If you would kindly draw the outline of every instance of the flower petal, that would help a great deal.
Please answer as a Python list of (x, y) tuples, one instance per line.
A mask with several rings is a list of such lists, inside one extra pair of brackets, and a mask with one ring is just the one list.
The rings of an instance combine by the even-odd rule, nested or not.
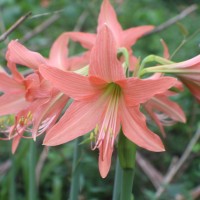
[(117, 56), (117, 49), (115, 40), (111, 31), (109, 27), (105, 24), (100, 30), (97, 36), (96, 42), (93, 49), (91, 53), (91, 58), (89, 71), (89, 75), (91, 75), (99, 77), (109, 82), (113, 82), (117, 80), (123, 79), (125, 77), (121, 63), (118, 61)]
[(23, 75), (21, 74), (20, 73), (17, 68), (15, 63), (12, 62), (8, 60), (8, 61), (7, 65), (12, 74), (13, 79), (14, 79), (20, 83), (22, 83), (24, 79)]
[(163, 47), (163, 57), (167, 59), (171, 58), (170, 57), (170, 55), (169, 50), (167, 45), (163, 39), (160, 40)]
[(44, 145), (51, 146), (53, 146), (65, 143), (74, 139), (89, 132), (90, 131), (95, 128), (96, 124), (98, 123), (100, 119), (104, 109), (102, 108), (105, 106), (100, 103), (95, 101), (90, 103), (75, 101), (70, 106), (65, 113), (58, 123), (51, 129), (48, 131), (44, 140)]
[(185, 77), (179, 77), (180, 79), (183, 83), (190, 91), (194, 97), (198, 100), (199, 103), (200, 101), (200, 83), (199, 81), (195, 81), (188, 79), (183, 78)]
[(150, 131), (146, 125), (145, 118), (143, 114), (139, 111), (139, 107), (135, 107), (129, 108), (126, 107), (125, 102), (122, 101), (121, 106), (122, 106), (121, 109), (122, 117), (121, 115), (122, 125), (122, 129), (125, 136), (134, 143), (141, 147), (151, 151), (160, 152), (165, 150), (161, 140), (158, 135), (157, 135)]
[(12, 145), (12, 153), (13, 155), (16, 151), (22, 136), (21, 134), (22, 133), (18, 134), (13, 138)]
[(126, 101), (129, 106), (135, 106), (141, 103), (143, 103), (145, 102), (155, 95), (161, 93), (165, 92), (166, 90), (170, 88), (176, 83), (177, 79), (170, 77), (160, 77), (162, 78), (154, 79), (150, 80), (146, 79), (131, 78), (122, 80), (115, 82), (118, 84), (122, 87), (124, 96)]
[(176, 121), (185, 122), (186, 122), (186, 118), (184, 113), (180, 106), (176, 103), (167, 98), (166, 96), (161, 94), (162, 95), (157, 95), (148, 101), (147, 103), (148, 105), (149, 103), (153, 110), (156, 110), (160, 112), (164, 113), (172, 119)]
[(70, 71), (74, 71), (82, 68), (89, 64), (90, 53), (89, 51), (79, 56), (75, 56), (68, 58), (68, 64), (69, 62), (68, 70)]
[(10, 42), (8, 46), (8, 50), (6, 54), (6, 59), (11, 62), (25, 66), (26, 66), (33, 69), (37, 69), (40, 64), (44, 64), (47, 63), (47, 60), (40, 55), (39, 53), (28, 50), (28, 49), (18, 42), (13, 40), (13, 41)]
[(151, 119), (156, 125), (160, 130), (161, 133), (163, 137), (166, 137), (166, 135), (163, 125), (160, 120), (158, 116), (157, 114), (156, 116), (156, 113), (152, 111), (151, 107), (149, 107), (149, 106), (145, 104), (144, 108), (146, 112), (150, 117)]
[(200, 67), (199, 69), (200, 63), (200, 55), (196, 56), (188, 60), (177, 63), (172, 63), (174, 64), (169, 65), (170, 70), (173, 70), (173, 68), (176, 69), (183, 68), (187, 68), (192, 70), (192, 69), (200, 71)]
[(67, 70), (68, 68), (68, 45), (69, 37), (67, 33), (64, 33), (60, 35), (53, 44), (50, 51), (49, 58), (50, 61), (52, 66), (55, 66), (60, 69), (64, 69)]
[(20, 93), (15, 93), (5, 94), (0, 97), (0, 116), (10, 114), (15, 114), (21, 110), (27, 107), (30, 104), (25, 100), (24, 96), (24, 93)]
[(120, 42), (121, 32), (122, 34), (122, 28), (119, 22), (118, 21), (115, 11), (110, 3), (110, 1), (108, 0), (103, 0), (103, 1), (100, 12), (98, 19), (98, 23), (97, 32), (99, 32), (101, 28), (105, 23), (109, 26), (113, 33), (118, 46), (119, 46)]
[(107, 155), (106, 155), (105, 159), (102, 159), (103, 155), (103, 150), (102, 145), (99, 149), (99, 162), (98, 160), (99, 165), (99, 169), (101, 177), (104, 178), (106, 177), (109, 171), (111, 164), (111, 160), (113, 149), (113, 148), (109, 146), (107, 151)]
[(42, 106), (39, 100), (39, 104), (37, 103), (38, 104), (36, 109), (32, 110), (36, 112), (34, 112), (34, 116), (33, 117), (34, 123), (32, 132), (33, 138), (38, 134), (40, 134), (42, 133), (53, 126), (60, 115), (61, 111), (62, 111), (66, 104), (69, 99), (66, 95), (63, 94), (61, 98), (59, 94), (56, 95), (56, 93), (53, 98), (47, 102), (45, 102)]
[(124, 47), (130, 47), (135, 44), (137, 40), (147, 33), (153, 29), (154, 29), (154, 26), (148, 25), (144, 26), (140, 26), (128, 29), (123, 31), (122, 43), (120, 45)]
[(77, 42), (81, 43), (82, 46), (87, 49), (92, 49), (93, 45), (94, 45), (96, 37), (96, 34), (91, 33), (75, 32), (69, 32), (67, 33), (71, 40), (75, 41), (73, 42)]
[(104, 138), (100, 147), (99, 148), (99, 170), (102, 178), (105, 178), (107, 175), (109, 171), (111, 164), (112, 153), (114, 148), (114, 142), (116, 138), (119, 133), (121, 127), (120, 120), (120, 113), (118, 113), (116, 124), (116, 129), (114, 133), (113, 138), (112, 136), (111, 138), (109, 133), (106, 134), (109, 134), (105, 136), (108, 138)]
[(52, 82), (56, 88), (63, 92), (72, 98), (76, 100), (78, 100), (92, 97), (98, 94), (99, 90), (93, 85), (92, 86), (91, 82), (88, 77), (82, 76), (78, 74), (71, 72), (65, 72), (61, 70), (55, 68), (44, 66), (40, 66), (40, 72), (44, 77), (46, 79)]
[(22, 92), (24, 89), (24, 87), (12, 78), (4, 73), (0, 73), (0, 91), (5, 92), (13, 92), (21, 90)]

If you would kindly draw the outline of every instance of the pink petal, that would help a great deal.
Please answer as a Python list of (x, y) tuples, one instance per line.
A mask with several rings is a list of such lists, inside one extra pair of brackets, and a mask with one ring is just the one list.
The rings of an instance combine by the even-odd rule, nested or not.
[(145, 111), (147, 112), (150, 117), (158, 127), (160, 130), (163, 137), (166, 137), (166, 135), (163, 125), (159, 119), (155, 112), (153, 112), (151, 107), (145, 104), (144, 107)]
[(94, 47), (91, 53), (91, 59), (89, 71), (89, 75), (96, 76), (101, 78), (109, 82), (113, 82), (117, 80), (123, 79), (125, 77), (124, 74), (123, 69), (120, 62), (118, 61), (117, 56), (117, 49), (115, 40), (112, 33), (110, 29), (107, 25), (104, 25), (100, 30), (97, 36), (97, 39)]
[(167, 59), (171, 58), (170, 57), (169, 50), (167, 45), (163, 39), (161, 39), (161, 41), (163, 48), (164, 52), (163, 50), (163, 57)]
[(113, 148), (109, 146), (106, 157), (104, 158), (106, 159), (102, 159), (103, 155), (103, 150), (102, 145), (99, 150), (99, 169), (101, 177), (104, 178), (106, 177), (110, 169), (111, 164), (111, 160), (113, 149)]
[(51, 146), (53, 146), (65, 143), (70, 141), (78, 137), (87, 133), (93, 129), (94, 129), (97, 124), (99, 121), (104, 109), (104, 105), (103, 105), (97, 101), (89, 103), (81, 102), (76, 102), (72, 103), (58, 123), (51, 129), (48, 131), (44, 140), (44, 145)]
[(182, 77), (180, 78), (181, 80), (184, 84), (190, 91), (194, 97), (198, 100), (199, 103), (200, 101), (200, 82), (198, 81), (193, 81), (186, 79), (185, 79)]
[(98, 19), (98, 25), (97, 32), (99, 32), (102, 26), (104, 26), (105, 22), (109, 26), (113, 33), (118, 46), (120, 45), (120, 40), (122, 32), (122, 29), (120, 23), (118, 21), (115, 11), (110, 3), (110, 1), (108, 0), (103, 0), (103, 1), (100, 12)]
[(24, 79), (23, 75), (21, 74), (20, 73), (17, 68), (15, 63), (12, 62), (8, 60), (8, 61), (7, 65), (10, 70), (12, 74), (13, 79), (14, 79), (19, 82), (22, 83)]
[(123, 31), (123, 35), (120, 46), (129, 47), (130, 47), (135, 44), (137, 40), (147, 33), (151, 31), (153, 28), (154, 30), (154, 26), (148, 25), (144, 26), (140, 26), (128, 29)]
[(118, 84), (122, 87), (124, 96), (126, 101), (129, 106), (135, 106), (141, 103), (143, 103), (145, 102), (152, 97), (157, 94), (165, 92), (166, 90), (170, 88), (176, 83), (177, 79), (170, 77), (161, 77), (161, 78), (149, 80), (147, 79), (143, 79), (143, 80), (136, 78), (132, 78), (126, 79), (119, 81), (115, 82)]
[(66, 69), (67, 71), (68, 65), (68, 45), (69, 37), (67, 33), (64, 33), (60, 35), (53, 44), (51, 48), (49, 58), (52, 66), (54, 66), (60, 69)]
[(18, 134), (13, 138), (12, 145), (12, 154), (14, 154), (15, 153), (20, 141), (22, 136), (20, 135), (22, 134)]
[(139, 107), (134, 107), (130, 108), (129, 106), (128, 109), (123, 101), (122, 100), (121, 107), (122, 105), (121, 109), (122, 117), (121, 115), (122, 125), (122, 129), (125, 136), (134, 143), (141, 147), (151, 151), (160, 152), (165, 150), (161, 140), (158, 135), (157, 135), (150, 131), (146, 125), (145, 118), (143, 114), (139, 111)]
[[(195, 75), (199, 76), (200, 70), (200, 55), (198, 55), (188, 60), (177, 63), (170, 64), (166, 65), (162, 65), (154, 67), (155, 69), (164, 70), (166, 71), (164, 72), (172, 72), (174, 73), (188, 75), (186, 74), (197, 76)], [(177, 71), (178, 69), (178, 73)]]
[[(109, 171), (111, 164), (111, 160), (112, 154), (114, 147), (114, 142), (116, 138), (119, 133), (121, 126), (120, 121), (120, 114), (118, 111), (118, 114), (116, 124), (116, 129), (112, 139), (111, 139), (109, 134), (107, 131), (107, 134), (102, 142), (101, 146), (99, 148), (99, 170), (102, 178), (105, 178), (107, 175)], [(102, 126), (102, 123), (101, 124)]]
[(28, 101), (32, 101), (36, 99), (43, 98), (47, 98), (51, 97), (53, 89), (51, 83), (48, 81), (39, 76), (37, 73), (33, 73), (26, 77), (26, 78), (24, 82), (26, 86), (26, 98)]
[(68, 58), (68, 64), (69, 62), (68, 70), (70, 71), (74, 71), (82, 68), (83, 67), (84, 67), (89, 64), (90, 54), (89, 50), (88, 52), (85, 53), (79, 56), (76, 56)]
[(77, 42), (81, 43), (82, 46), (87, 49), (92, 49), (93, 45), (94, 45), (96, 38), (96, 34), (89, 33), (77, 32), (69, 32), (67, 33), (71, 40), (75, 41), (73, 42)]
[(90, 98), (97, 95), (99, 92), (99, 90), (93, 85), (91, 83), (88, 77), (82, 76), (78, 74), (76, 74), (72, 72), (65, 72), (58, 69), (44, 66), (41, 66), (40, 69), (41, 74), (45, 77), (44, 78), (52, 82), (56, 88), (63, 92), (72, 98), (76, 100), (84, 99), (86, 98)]
[(23, 85), (19, 83), (12, 78), (7, 75), (4, 73), (0, 73), (0, 91), (5, 92), (10, 92), (21, 91), (19, 90), (23, 91), (24, 89)]
[(44, 103), (42, 106), (40, 102), (41, 101), (37, 102), (37, 106), (35, 110), (33, 118), (34, 118), (33, 130), (32, 131), (33, 137), (34, 137), (38, 134), (36, 133), (40, 134), (42, 133), (53, 126), (58, 118), (61, 112), (69, 99), (68, 97), (64, 95), (59, 100), (58, 98), (59, 94), (57, 94), (49, 101)]
[(197, 70), (200, 70), (200, 55), (197, 56), (192, 58), (186, 61), (181, 62), (172, 64), (171, 63), (170, 68), (185, 68)]
[(6, 59), (10, 62), (11, 62), (25, 66), (26, 66), (33, 69), (37, 69), (40, 64), (44, 64), (47, 62), (45, 58), (42, 57), (39, 53), (28, 50), (28, 49), (18, 42), (13, 40), (13, 41), (10, 42), (8, 46), (8, 50), (6, 54)]
[(156, 110), (160, 112), (164, 113), (172, 119), (176, 121), (179, 121), (184, 123), (186, 122), (186, 118), (184, 113), (180, 106), (176, 103), (167, 98), (166, 96), (161, 94), (162, 95), (157, 95), (148, 101), (147, 104), (150, 103), (153, 108), (153, 110)]
[(0, 97), (0, 116), (10, 114), (15, 114), (21, 110), (27, 107), (30, 104), (25, 100), (24, 96), (24, 93), (20, 93), (15, 93), (5, 94)]

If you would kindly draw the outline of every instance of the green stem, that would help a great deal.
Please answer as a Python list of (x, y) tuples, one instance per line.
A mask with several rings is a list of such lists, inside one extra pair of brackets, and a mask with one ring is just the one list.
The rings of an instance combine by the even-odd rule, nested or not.
[(123, 171), (122, 184), (120, 200), (133, 200), (134, 198), (132, 192), (133, 184), (135, 169), (136, 151), (136, 145), (126, 138), (122, 131), (121, 132), (119, 136), (118, 148), (118, 152), (119, 160)]
[(120, 165), (119, 158), (117, 158), (116, 167), (115, 176), (114, 185), (113, 196), (112, 200), (119, 200), (120, 195), (120, 191), (122, 183), (122, 169)]
[(78, 199), (80, 184), (80, 165), (79, 161), (80, 163), (81, 153), (81, 147), (80, 142), (81, 144), (81, 138), (79, 138), (75, 140), (74, 149), (73, 161), (72, 172), (72, 178), (70, 190), (69, 200), (76, 200)]
[(35, 142), (31, 140), (30, 142), (29, 153), (29, 170), (28, 168), (29, 174), (29, 180), (28, 184), (29, 182), (28, 193), (28, 200), (36, 200), (37, 198), (36, 180), (35, 167), (36, 169), (36, 146)]
[(132, 192), (134, 177), (134, 171), (136, 170), (132, 169), (127, 169), (129, 168), (123, 170), (122, 188), (121, 195), (121, 200), (134, 200), (134, 196), (133, 196)]
[(16, 189), (15, 185), (16, 187), (15, 180), (16, 173), (15, 164), (15, 159), (14, 155), (11, 155), (12, 165), (11, 164), (10, 179), (10, 188), (9, 199), (11, 200), (15, 200), (16, 198)]
[(140, 66), (140, 68), (138, 72), (138, 77), (140, 77), (144, 74), (143, 72), (145, 69), (144, 68), (146, 64), (152, 62), (156, 62), (160, 64), (165, 65), (175, 63), (171, 61), (162, 57), (154, 55), (150, 55), (146, 57), (145, 57), (142, 62)]

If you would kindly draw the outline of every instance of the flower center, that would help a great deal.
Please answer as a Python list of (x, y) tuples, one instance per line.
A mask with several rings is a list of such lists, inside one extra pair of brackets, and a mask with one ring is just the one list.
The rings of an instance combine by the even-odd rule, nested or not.
[(106, 97), (107, 105), (104, 113), (102, 117), (102, 123), (96, 126), (93, 133), (95, 140), (95, 144), (93, 148), (92, 149), (100, 148), (100, 146), (103, 150), (103, 158), (101, 159), (104, 159), (107, 153), (109, 147), (113, 148), (114, 144), (114, 140), (116, 136), (118, 129), (119, 124), (118, 120), (118, 114), (119, 102), (121, 95), (121, 90), (120, 86), (114, 83), (110, 83), (106, 88), (104, 93), (103, 96)]

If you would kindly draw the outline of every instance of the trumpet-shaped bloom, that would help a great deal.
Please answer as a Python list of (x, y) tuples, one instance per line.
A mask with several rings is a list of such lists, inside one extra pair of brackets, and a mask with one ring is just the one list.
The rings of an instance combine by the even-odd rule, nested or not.
[(4, 73), (0, 73), (1, 80), (7, 82), (0, 82), (0, 90), (5, 93), (0, 97), (0, 116), (10, 115), (14, 114), (16, 116), (14, 123), (11, 127), (1, 127), (2, 131), (8, 134), (7, 139), (11, 139), (14, 138), (13, 142), (12, 151), (13, 152), (15, 151), (19, 142), (19, 138), (23, 135), (23, 133), (29, 125), (33, 125), (33, 121), (37, 119), (33, 117), (33, 113), (40, 107), (47, 102), (48, 102), (52, 95), (51, 86), (49, 82), (45, 80), (36, 73), (30, 75), (24, 78), (19, 75), (16, 79), (17, 74), (17, 70), (15, 71), (13, 70), (15, 66), (13, 63), (8, 63), (13, 65), (11, 71), (14, 75), (11, 77)]
[[(130, 57), (129, 61), (130, 63), (130, 69), (133, 70), (134, 66), (137, 62), (137, 61), (136, 57), (132, 55), (132, 53), (131, 46), (135, 44), (137, 40), (150, 31), (155, 27), (151, 25), (147, 25), (130, 28), (126, 30), (123, 30), (119, 22), (118, 21), (115, 11), (111, 5), (109, 0), (103, 0), (103, 1), (98, 19), (98, 22), (97, 33), (100, 29), (104, 24), (104, 23), (108, 24), (108, 25), (112, 31), (116, 41), (117, 47), (118, 48), (124, 47), (128, 50)], [(91, 49), (95, 43), (96, 35), (97, 34), (78, 32), (73, 32), (64, 34), (62, 34), (67, 36), (65, 37), (69, 37), (72, 39), (81, 43), (83, 47), (88, 48), (86, 49)]]
[[(24, 137), (24, 131), (31, 132), (34, 139), (39, 135), (46, 131), (49, 128), (56, 122), (62, 110), (66, 104), (69, 98), (58, 90), (54, 88), (50, 82), (44, 79), (38, 71), (38, 67), (42, 64), (47, 64), (51, 66), (55, 66), (60, 69), (65, 70), (69, 70), (78, 69), (88, 63), (88, 54), (79, 57), (67, 58), (67, 46), (68, 40), (60, 36), (54, 43), (51, 49), (49, 58), (48, 59), (36, 52), (31, 51), (16, 41), (11, 41), (8, 46), (8, 50), (6, 56), (11, 73), (12, 71), (12, 76), (8, 76), (5, 72), (0, 72), (0, 91), (5, 92), (0, 98), (0, 116), (15, 114), (14, 126), (3, 127), (3, 132), (8, 134), (7, 139), (13, 139), (12, 152), (15, 152), (21, 137)], [(33, 69), (34, 73), (24, 77), (17, 71), (16, 64), (23, 65)]]
[(177, 63), (176, 63), (165, 65), (158, 66), (145, 69), (144, 68), (144, 72), (158, 72), (169, 73), (173, 74), (179, 78), (195, 97), (199, 102), (200, 100), (200, 55), (197, 56), (188, 60)]
[[(166, 136), (163, 126), (170, 126), (177, 122), (186, 122), (186, 118), (184, 113), (180, 106), (175, 102), (174, 102), (168, 98), (177, 94), (176, 92), (168, 90), (161, 94), (158, 94), (153, 97), (143, 104), (143, 107), (147, 113), (148, 113), (151, 118), (159, 128), (163, 136)], [(172, 87), (178, 91), (182, 91), (183, 90), (183, 86), (181, 82), (177, 80), (176, 84)], [(158, 73), (157, 73), (152, 76), (148, 79), (154, 79), (162, 76), (162, 74)]]
[(87, 77), (76, 74), (72, 72), (63, 72), (59, 69), (49, 68), (45, 65), (40, 67), (40, 72), (46, 79), (51, 81), (57, 88), (75, 100), (67, 110), (62, 118), (52, 129), (48, 131), (44, 140), (44, 144), (48, 146), (58, 145), (72, 140), (93, 130), (94, 142), (94, 149), (98, 148), (100, 152), (99, 157), (99, 169), (102, 177), (106, 177), (110, 167), (112, 154), (115, 140), (121, 127), (126, 137), (139, 146), (152, 151), (164, 151), (163, 144), (159, 137), (147, 128), (144, 115), (139, 110), (140, 104), (145, 102), (153, 96), (157, 94), (162, 93), (175, 84), (176, 79), (168, 77), (164, 77), (153, 80), (143, 80), (136, 78), (126, 78), (121, 63), (117, 58), (117, 44), (115, 36), (108, 26), (104, 25), (99, 31), (96, 41), (91, 53), (91, 57), (89, 67), (89, 74)]

